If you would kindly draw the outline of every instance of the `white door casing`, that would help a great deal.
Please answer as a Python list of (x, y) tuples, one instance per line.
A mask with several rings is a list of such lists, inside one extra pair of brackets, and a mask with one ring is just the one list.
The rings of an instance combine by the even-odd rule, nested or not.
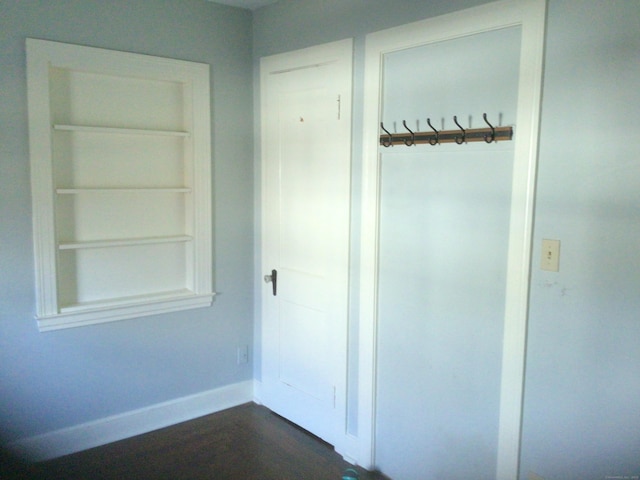
[(344, 442), (346, 413), (348, 278), (351, 126), (352, 43), (351, 39), (261, 59), (262, 155), (262, 275), (271, 275), (272, 269), (277, 271), (275, 296), (273, 280), (262, 285), (262, 375), (259, 398), (266, 406), (332, 444), (340, 451)]
[(380, 186), (379, 125), (381, 115), (382, 67), (386, 53), (512, 26), (520, 26), (522, 30), (515, 143), (507, 268), (507, 282), (504, 324), (497, 469), (496, 478), (502, 480), (518, 478), (524, 371), (525, 340), (527, 316), (534, 192), (537, 155), (546, 2), (542, 0), (505, 0), (371, 34), (366, 38), (363, 156), (363, 186), (361, 238), (360, 313), (359, 324), (358, 463), (366, 467), (374, 467), (377, 325)]

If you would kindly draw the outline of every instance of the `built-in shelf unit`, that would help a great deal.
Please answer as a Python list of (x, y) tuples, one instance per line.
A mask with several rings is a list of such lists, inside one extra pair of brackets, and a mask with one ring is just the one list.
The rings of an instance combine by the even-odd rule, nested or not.
[(212, 305), (212, 286), (211, 175), (209, 66), (202, 64), (39, 40), (27, 39), (27, 52), (31, 166), (38, 326), (43, 331)]

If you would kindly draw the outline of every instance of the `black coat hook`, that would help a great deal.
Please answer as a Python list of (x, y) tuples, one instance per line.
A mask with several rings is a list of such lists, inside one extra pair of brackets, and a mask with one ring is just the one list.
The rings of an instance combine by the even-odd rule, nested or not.
[(453, 117), (455, 123), (462, 132), (462, 136), (456, 136), (455, 138), (455, 142), (459, 145), (465, 142), (466, 136), (466, 132), (458, 122), (457, 119), (457, 115)]
[(387, 131), (383, 125), (383, 122), (381, 122), (380, 125), (381, 129), (388, 135), (388, 139), (382, 141), (382, 145), (385, 147), (393, 146), (392, 140), (393, 141), (392, 135), (388, 130)]
[(411, 146), (415, 144), (415, 133), (407, 127), (406, 121), (403, 120), (403, 125), (406, 130), (411, 134), (411, 138), (409, 139), (404, 139), (404, 142), (406, 146)]
[(439, 133), (433, 126), (430, 121), (430, 118), (427, 118), (427, 122), (429, 126), (435, 133), (435, 138), (430, 138), (429, 141), (430, 145), (434, 146), (435, 145), (439, 143)]
[(495, 139), (495, 128), (491, 125), (487, 119), (487, 117), (486, 113), (483, 113), (483, 118), (485, 122), (491, 129), (491, 134), (486, 134), (484, 135), (484, 139), (486, 143), (491, 143), (496, 140)]

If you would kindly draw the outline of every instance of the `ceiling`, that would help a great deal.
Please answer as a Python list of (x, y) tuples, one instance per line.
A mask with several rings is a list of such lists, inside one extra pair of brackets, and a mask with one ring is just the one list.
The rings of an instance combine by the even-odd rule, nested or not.
[(276, 3), (279, 0), (209, 0), (215, 3), (219, 3), (236, 7), (252, 10), (268, 5)]

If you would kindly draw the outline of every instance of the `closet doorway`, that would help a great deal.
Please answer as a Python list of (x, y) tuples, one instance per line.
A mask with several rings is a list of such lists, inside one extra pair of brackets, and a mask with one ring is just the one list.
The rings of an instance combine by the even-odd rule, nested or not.
[(359, 434), (362, 441), (361, 456), (396, 480), (420, 478), (517, 478), (532, 214), (545, 2), (522, 2), (499, 2), (371, 35), (367, 39), (365, 110), (365, 141), (361, 305)]

